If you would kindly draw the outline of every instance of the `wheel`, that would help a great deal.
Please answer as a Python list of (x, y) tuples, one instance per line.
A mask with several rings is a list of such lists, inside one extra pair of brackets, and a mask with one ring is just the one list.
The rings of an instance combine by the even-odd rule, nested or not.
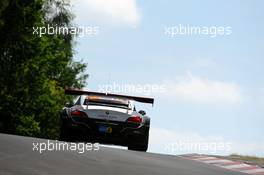
[(142, 144), (136, 144), (130, 143), (128, 146), (128, 150), (132, 150), (146, 152), (148, 148), (148, 142), (149, 136), (149, 132), (147, 132), (147, 134), (145, 138), (145, 142)]
[(63, 127), (61, 127), (60, 130), (59, 141), (71, 141), (71, 140), (66, 129)]
[(148, 145), (129, 145), (128, 148), (128, 150), (140, 151), (145, 152), (147, 151)]

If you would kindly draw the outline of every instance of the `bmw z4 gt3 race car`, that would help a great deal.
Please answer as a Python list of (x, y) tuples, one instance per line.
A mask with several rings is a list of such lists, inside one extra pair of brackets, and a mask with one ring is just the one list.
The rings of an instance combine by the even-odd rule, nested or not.
[(74, 141), (97, 142), (104, 144), (112, 144), (116, 145), (127, 146), (129, 150), (147, 151), (149, 135), (150, 119), (146, 114), (145, 111), (136, 111), (134, 101), (154, 104), (154, 99), (152, 98), (139, 97), (98, 92), (84, 91), (82, 90), (66, 89), (64, 94), (73, 95), (78, 95), (73, 104), (67, 104), (62, 110), (60, 114), (61, 122), (60, 140), (67, 141)]

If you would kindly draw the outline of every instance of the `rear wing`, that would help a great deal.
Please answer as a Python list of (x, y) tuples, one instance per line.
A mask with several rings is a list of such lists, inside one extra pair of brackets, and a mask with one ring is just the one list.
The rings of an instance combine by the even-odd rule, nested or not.
[(149, 103), (153, 105), (154, 103), (154, 98), (141, 97), (135, 96), (131, 96), (118, 94), (108, 93), (97, 92), (81, 90), (77, 89), (65, 89), (65, 94), (70, 95), (97, 95), (106, 96), (117, 97), (126, 98), (130, 100), (132, 100), (143, 103)]

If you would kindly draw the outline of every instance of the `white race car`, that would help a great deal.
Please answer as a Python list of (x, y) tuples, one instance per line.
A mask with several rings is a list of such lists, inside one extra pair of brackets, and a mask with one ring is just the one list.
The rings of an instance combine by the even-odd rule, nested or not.
[(64, 94), (73, 95), (77, 95), (77, 97), (73, 104), (68, 104), (61, 110), (61, 125), (60, 140), (67, 141), (78, 141), (97, 142), (107, 144), (112, 144), (124, 146), (128, 146), (129, 150), (147, 151), (149, 134), (150, 119), (143, 110), (137, 111), (133, 101), (154, 104), (154, 99), (152, 98), (139, 97), (123, 95), (113, 94), (70, 89), (66, 89)]

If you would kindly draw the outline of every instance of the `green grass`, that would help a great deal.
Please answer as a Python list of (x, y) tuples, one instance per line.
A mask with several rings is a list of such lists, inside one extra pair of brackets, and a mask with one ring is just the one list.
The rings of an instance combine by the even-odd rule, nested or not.
[(241, 161), (245, 162), (250, 163), (261, 166), (264, 166), (264, 158), (253, 156), (240, 155), (236, 154), (232, 154), (229, 156), (227, 157), (232, 160)]

